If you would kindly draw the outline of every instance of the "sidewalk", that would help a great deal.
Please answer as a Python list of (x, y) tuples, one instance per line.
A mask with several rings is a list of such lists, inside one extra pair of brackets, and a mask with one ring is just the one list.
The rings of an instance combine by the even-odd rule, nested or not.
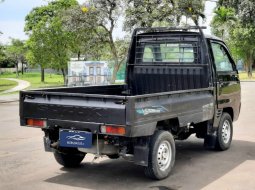
[(14, 81), (18, 83), (19, 84), (15, 87), (5, 91), (0, 94), (2, 94), (14, 92), (22, 90), (30, 86), (30, 82), (18, 79), (8, 78), (2, 78), (4, 79)]
[[(22, 90), (30, 86), (30, 83), (26, 81), (17, 79), (7, 78), (3, 78), (9, 80), (15, 81), (19, 84), (16, 87), (12, 88), (1, 93), (0, 94), (0, 104), (3, 103), (14, 102), (19, 101), (19, 95), (18, 91)], [(6, 93), (11, 93), (14, 92), (18, 92), (14, 94), (8, 94)]]

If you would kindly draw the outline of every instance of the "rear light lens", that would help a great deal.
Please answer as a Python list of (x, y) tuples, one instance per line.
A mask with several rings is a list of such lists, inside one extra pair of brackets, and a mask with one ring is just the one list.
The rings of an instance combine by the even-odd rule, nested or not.
[(34, 119), (27, 119), (26, 122), (27, 126), (34, 127), (42, 128), (47, 126), (46, 120)]
[(126, 133), (126, 129), (124, 127), (120, 126), (111, 126), (105, 125), (107, 126), (101, 126), (101, 132), (107, 134), (123, 135), (127, 134)]

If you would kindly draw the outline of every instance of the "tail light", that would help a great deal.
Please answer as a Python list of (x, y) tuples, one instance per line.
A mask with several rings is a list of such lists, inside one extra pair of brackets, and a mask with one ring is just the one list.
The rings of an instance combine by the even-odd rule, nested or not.
[(34, 127), (43, 128), (47, 126), (46, 120), (36, 119), (27, 119), (26, 121), (26, 125), (30, 127)]
[(101, 132), (107, 134), (121, 135), (125, 135), (126, 134), (126, 130), (125, 128), (121, 126), (116, 126), (104, 125), (102, 126), (101, 127)]

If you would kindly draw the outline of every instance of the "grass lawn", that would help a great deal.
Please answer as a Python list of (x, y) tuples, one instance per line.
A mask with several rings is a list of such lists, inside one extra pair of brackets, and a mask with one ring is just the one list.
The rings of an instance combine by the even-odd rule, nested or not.
[[(17, 79), (25, 80), (31, 83), (31, 85), (28, 89), (42, 88), (58, 86), (63, 86), (64, 84), (63, 78), (62, 75), (52, 74), (45, 74), (45, 81), (43, 84), (41, 81), (41, 77), (40, 73), (24, 73), (24, 75), (20, 74), (18, 78)], [(0, 75), (0, 79), (3, 78), (15, 78), (16, 80), (16, 75), (15, 73), (13, 74), (2, 74)]]
[(8, 90), (12, 88), (13, 88), (19, 84), (17, 82), (3, 79), (0, 79), (0, 93), (6, 90)]
[(240, 80), (255, 80), (255, 72), (253, 72), (252, 78), (248, 78), (248, 76), (247, 72), (239, 72), (239, 76)]

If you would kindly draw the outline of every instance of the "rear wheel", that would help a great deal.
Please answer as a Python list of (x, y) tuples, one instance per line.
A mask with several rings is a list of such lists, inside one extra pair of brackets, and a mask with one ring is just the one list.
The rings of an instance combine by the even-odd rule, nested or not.
[(217, 131), (216, 144), (215, 148), (218, 150), (227, 150), (230, 146), (232, 141), (233, 131), (232, 119), (230, 115), (227, 113), (223, 113), (220, 121), (219, 126)]
[(174, 165), (175, 159), (175, 143), (172, 134), (167, 131), (165, 131), (159, 130), (161, 131), (156, 131), (151, 140), (150, 145), (148, 165), (145, 169), (144, 171), (146, 176), (155, 179), (163, 179), (169, 176), (170, 173)]
[(71, 168), (74, 167), (78, 167), (84, 158), (86, 154), (81, 152), (78, 152), (78, 151), (74, 153), (73, 152), (67, 153), (60, 152), (56, 150), (55, 149), (54, 156), (57, 162), (61, 165), (65, 167)]

